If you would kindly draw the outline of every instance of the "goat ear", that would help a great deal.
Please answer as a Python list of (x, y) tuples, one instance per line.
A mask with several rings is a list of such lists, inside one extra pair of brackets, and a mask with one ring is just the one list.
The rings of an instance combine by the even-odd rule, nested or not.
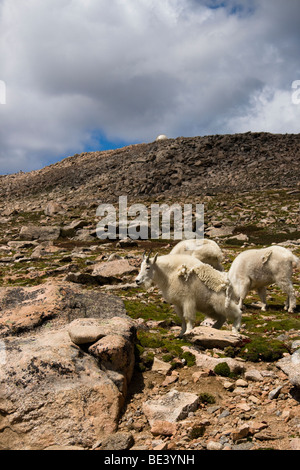
[(158, 253), (156, 253), (153, 260), (153, 265), (156, 261), (158, 256)]

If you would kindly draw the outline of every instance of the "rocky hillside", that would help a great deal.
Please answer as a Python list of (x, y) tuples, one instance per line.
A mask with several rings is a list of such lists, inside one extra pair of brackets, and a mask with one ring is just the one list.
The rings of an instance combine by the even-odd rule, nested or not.
[(200, 137), (169, 139), (146, 144), (134, 145), (111, 151), (83, 153), (75, 155), (41, 170), (0, 177), (0, 198), (26, 198), (55, 191), (56, 195), (78, 200), (86, 197), (103, 201), (110, 201), (121, 195), (127, 195), (135, 199), (159, 197), (198, 196), (206, 194), (227, 193), (275, 188), (295, 188), (299, 182), (300, 150), (300, 135), (274, 135), (266, 133), (249, 133), (244, 134), (207, 136)]
[(279, 243), (300, 256), (299, 181), (299, 135), (242, 134), (241, 135), (182, 138), (132, 146), (114, 151), (76, 155), (39, 171), (0, 177), (0, 449), (18, 449), (173, 450), (213, 450), (300, 449), (300, 325), (299, 304), (300, 282), (299, 271), (294, 272), (293, 280), (297, 298), (297, 307), (294, 313), (287, 313), (283, 308), (285, 296), (275, 284), (268, 288), (268, 312), (262, 312), (255, 291), (247, 296), (240, 337), (232, 334), (230, 323), (218, 331), (203, 323), (204, 317), (200, 311), (193, 332), (182, 339), (178, 337), (180, 321), (157, 289), (145, 290), (137, 287), (134, 281), (140, 265), (143, 252), (150, 249), (163, 255), (169, 252), (175, 240), (99, 240), (96, 236), (96, 206), (103, 201), (117, 202), (117, 196), (127, 194), (131, 200), (170, 202), (203, 202), (205, 211), (205, 236), (216, 240), (224, 253), (224, 267), (227, 271), (235, 256), (245, 249)]

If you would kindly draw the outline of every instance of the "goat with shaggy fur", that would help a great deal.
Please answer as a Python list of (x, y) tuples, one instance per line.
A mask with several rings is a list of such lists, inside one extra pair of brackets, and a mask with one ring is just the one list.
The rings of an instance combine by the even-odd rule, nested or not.
[(274, 283), (287, 295), (287, 299), (285, 303), (285, 309), (292, 313), (296, 306), (296, 299), (292, 282), (293, 267), (299, 266), (300, 260), (289, 250), (283, 247), (275, 245), (267, 248), (247, 250), (239, 254), (234, 260), (229, 270), (228, 277), (232, 284), (234, 296), (238, 299), (240, 308), (242, 308), (244, 300), (250, 290), (255, 289), (260, 297), (262, 304), (262, 310), (266, 311), (266, 287)]
[(160, 290), (165, 300), (174, 306), (176, 312), (182, 321), (182, 328), (180, 336), (188, 332), (193, 328), (197, 311), (202, 313), (215, 320), (214, 328), (221, 328), (225, 321), (229, 320), (233, 322), (232, 331), (239, 332), (241, 321), (241, 311), (237, 304), (230, 298), (231, 290), (231, 286), (226, 274), (220, 272), (191, 256), (185, 255), (170, 255), (156, 256), (150, 260), (149, 255), (143, 258), (141, 268), (136, 280), (137, 285), (143, 285), (146, 289), (155, 284)]
[(189, 240), (183, 240), (176, 244), (172, 250), (171, 250), (170, 254), (177, 254), (188, 255), (193, 256), (199, 260), (210, 265), (217, 270), (222, 271), (224, 270), (222, 264), (223, 258), (223, 254), (220, 248), (217, 243), (212, 240), (206, 239), (191, 239)]

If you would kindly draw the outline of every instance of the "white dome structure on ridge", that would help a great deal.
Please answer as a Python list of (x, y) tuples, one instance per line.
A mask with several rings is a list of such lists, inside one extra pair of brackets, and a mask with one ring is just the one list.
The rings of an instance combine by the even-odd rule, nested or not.
[(165, 140), (167, 140), (168, 139), (166, 135), (162, 134), (160, 135), (156, 138), (156, 141)]

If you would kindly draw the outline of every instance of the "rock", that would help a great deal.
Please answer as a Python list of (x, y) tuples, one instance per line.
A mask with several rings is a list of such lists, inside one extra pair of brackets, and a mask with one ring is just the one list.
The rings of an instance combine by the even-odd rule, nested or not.
[(291, 357), (291, 363), (294, 365), (298, 365), (299, 367), (300, 363), (300, 349), (296, 349), (298, 350), (294, 351)]
[(37, 450), (57, 446), (79, 446), (88, 448), (108, 434), (116, 431), (118, 417), (124, 402), (124, 396), (104, 371), (100, 370), (93, 356), (85, 354), (71, 342), (66, 326), (59, 330), (54, 330), (37, 335), (4, 339), (7, 361), (0, 369), (0, 390), (1, 402), (0, 425), (0, 448), (8, 450)]
[(287, 375), (290, 382), (294, 387), (299, 388), (300, 388), (300, 350), (296, 350), (291, 356), (288, 356), (284, 357), (277, 362), (276, 365)]
[(238, 379), (237, 381), (236, 379), (235, 385), (238, 387), (248, 387), (248, 385), (247, 381), (246, 381), (242, 379)]
[(228, 236), (233, 234), (234, 232), (235, 227), (233, 226), (226, 226), (218, 228), (216, 227), (211, 227), (206, 230), (206, 236), (210, 237), (211, 238), (223, 237)]
[(224, 383), (223, 381), (223, 385), (225, 389), (229, 391), (233, 391), (235, 387), (235, 384), (229, 381), (225, 381)]
[(256, 382), (263, 381), (263, 377), (259, 370), (254, 369), (250, 369), (246, 371), (244, 377), (245, 375), (245, 379), (251, 381)]
[(167, 442), (163, 442), (162, 440), (154, 440), (156, 441), (152, 441), (152, 449), (156, 451), (166, 450), (168, 446)]
[(186, 418), (189, 412), (194, 411), (197, 409), (199, 402), (199, 398), (196, 394), (184, 392), (180, 392), (175, 389), (157, 399), (153, 399), (146, 401), (143, 405), (143, 410), (151, 426), (153, 425), (155, 421), (166, 421), (173, 423)]
[(61, 229), (61, 236), (64, 237), (71, 237), (75, 236), (77, 230), (81, 229), (89, 224), (88, 223), (88, 222), (84, 220), (80, 219), (75, 219), (77, 220), (73, 220), (70, 224), (66, 225), (64, 225)]
[(98, 281), (98, 278), (88, 273), (74, 272), (76, 273), (70, 272), (65, 276), (64, 281), (69, 282), (76, 283), (74, 284), (93, 285), (101, 285), (102, 283)]
[(92, 343), (97, 341), (105, 336), (115, 334), (116, 332), (121, 335), (132, 341), (135, 336), (135, 327), (133, 322), (128, 318), (113, 317), (106, 320), (94, 318), (80, 318), (76, 319), (69, 324), (68, 327), (69, 336), (74, 343), (78, 345)]
[(64, 281), (68, 282), (72, 282), (76, 284), (91, 285), (106, 285), (120, 283), (122, 282), (122, 280), (113, 276), (108, 276), (94, 275), (87, 272), (77, 272), (73, 273), (69, 273), (65, 276)]
[(96, 342), (100, 338), (105, 337), (105, 331), (103, 327), (103, 323), (99, 320), (94, 318), (78, 318), (77, 320), (73, 320), (68, 327), (68, 332), (70, 337), (73, 342), (78, 345), (92, 343)]
[(118, 432), (114, 434), (112, 434), (103, 440), (100, 447), (100, 450), (118, 451), (131, 449), (130, 448), (134, 445), (134, 439), (131, 433), (127, 432)]
[(160, 421), (156, 420), (153, 424), (151, 428), (151, 433), (156, 436), (161, 435), (166, 436), (170, 436), (174, 435), (177, 429), (177, 427), (176, 423), (172, 423), (168, 421)]
[(274, 399), (278, 397), (280, 392), (282, 388), (282, 386), (279, 386), (269, 392), (268, 397), (270, 400)]
[(23, 226), (21, 229), (20, 233), (20, 237), (21, 239), (29, 241), (34, 240), (46, 241), (51, 240), (57, 240), (60, 236), (61, 229), (57, 226), (39, 226), (31, 225), (29, 226)]
[(179, 375), (177, 371), (173, 371), (171, 375), (166, 376), (165, 380), (162, 382), (161, 386), (165, 387), (166, 386), (170, 385), (175, 382), (178, 381)]
[(46, 215), (51, 217), (52, 216), (60, 212), (63, 212), (63, 209), (61, 205), (55, 202), (52, 201), (47, 204), (47, 205), (44, 212), (45, 214)]
[(165, 375), (172, 369), (172, 365), (166, 362), (160, 360), (155, 357), (154, 358), (154, 359), (152, 367), (152, 371), (158, 372)]
[(206, 446), (207, 450), (209, 450), (218, 451), (223, 449), (223, 445), (221, 443), (214, 441), (210, 440), (210, 442), (209, 440)]
[(232, 373), (238, 374), (243, 372), (245, 367), (243, 361), (237, 359), (227, 358), (228, 357), (222, 358), (217, 358), (209, 356), (200, 352), (197, 349), (185, 346), (181, 346), (184, 351), (192, 353), (195, 357), (196, 361), (196, 365), (202, 369), (209, 371), (213, 371), (216, 366), (221, 363), (226, 362), (228, 365)]
[(34, 241), (9, 241), (7, 244), (10, 248), (18, 250), (22, 249), (26, 249), (34, 247), (38, 245), (38, 242)]
[(294, 438), (290, 440), (290, 449), (294, 451), (296, 450), (300, 450), (300, 438)]
[(58, 450), (63, 451), (80, 450), (86, 450), (82, 447), (78, 446), (68, 446), (54, 445), (45, 448), (42, 450), (52, 451), (56, 451)]
[(294, 353), (297, 349), (300, 349), (300, 340), (295, 340), (291, 345), (291, 349)]
[(107, 369), (121, 373), (127, 381), (126, 385), (130, 382), (132, 375), (135, 361), (134, 352), (134, 347), (133, 342), (118, 334), (110, 334), (105, 336), (89, 347), (89, 353), (90, 353), (97, 358), (101, 366)]
[(188, 340), (194, 344), (208, 349), (219, 348), (224, 348), (230, 346), (238, 346), (242, 341), (242, 336), (231, 332), (226, 330), (220, 330), (212, 328), (205, 326), (194, 327), (188, 334), (185, 334), (185, 336)]
[(124, 259), (119, 259), (111, 261), (102, 262), (95, 265), (92, 273), (86, 272), (68, 273), (64, 280), (68, 282), (72, 282), (80, 284), (93, 285), (104, 285), (120, 283), (122, 282), (122, 276), (125, 274), (130, 274), (134, 272), (138, 272), (138, 268), (130, 263)]
[(248, 436), (250, 432), (250, 426), (247, 424), (245, 424), (239, 428), (231, 433), (231, 437), (234, 442), (242, 439)]
[(94, 267), (92, 275), (95, 276), (110, 277), (114, 277), (121, 276), (125, 274), (129, 274), (134, 272), (138, 272), (138, 267), (131, 265), (129, 261), (125, 259), (115, 260), (107, 262), (103, 262), (96, 265)]
[(241, 234), (234, 235), (233, 237), (229, 237), (228, 240), (232, 240), (245, 241), (249, 241), (249, 237), (245, 234), (239, 233)]
[(266, 422), (262, 422), (254, 420), (248, 422), (250, 428), (249, 432), (252, 436), (253, 435), (259, 432), (268, 427), (268, 425)]
[(1, 312), (0, 323), (0, 336), (6, 336), (9, 334), (14, 334), (33, 329), (48, 321), (58, 319), (63, 323), (68, 323), (77, 318), (97, 318), (106, 319), (115, 316), (127, 317), (123, 301), (118, 297), (100, 292), (84, 290), (78, 286), (73, 286), (67, 283), (50, 281), (35, 287), (4, 287), (0, 288), (0, 308)]
[[(113, 253), (110, 255), (109, 256), (107, 260), (108, 262), (122, 259), (122, 258), (119, 254), (115, 253)], [(101, 256), (103, 256), (102, 254)]]
[(117, 248), (135, 247), (139, 246), (138, 245), (138, 243), (136, 241), (129, 238), (127, 238), (119, 241), (116, 245)]
[(251, 410), (251, 406), (248, 404), (244, 402), (240, 402), (242, 403), (238, 403), (236, 406), (238, 409), (243, 411), (248, 412)]
[[(93, 241), (95, 237), (93, 236), (91, 231), (89, 229), (85, 228), (84, 228), (76, 231), (76, 236), (75, 234), (74, 240), (83, 241)], [(65, 231), (64, 233), (66, 233)]]

